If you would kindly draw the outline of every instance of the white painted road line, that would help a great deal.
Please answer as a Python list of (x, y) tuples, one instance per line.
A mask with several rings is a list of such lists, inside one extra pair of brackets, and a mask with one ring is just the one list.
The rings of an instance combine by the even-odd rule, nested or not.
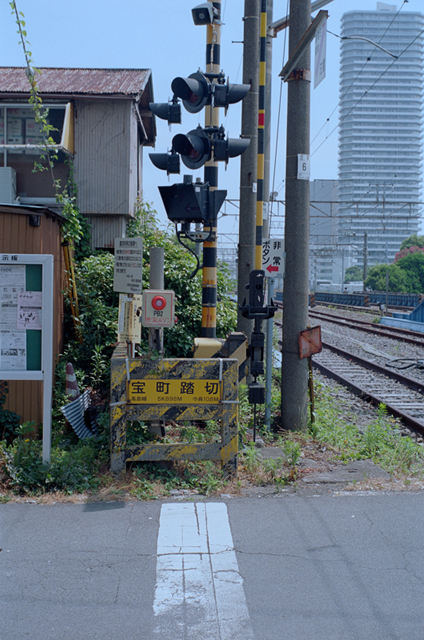
[(154, 599), (155, 635), (167, 640), (253, 640), (253, 633), (243, 587), (243, 581), (239, 572), (225, 503), (180, 503), (162, 505), (157, 547), (157, 563), (155, 595)]

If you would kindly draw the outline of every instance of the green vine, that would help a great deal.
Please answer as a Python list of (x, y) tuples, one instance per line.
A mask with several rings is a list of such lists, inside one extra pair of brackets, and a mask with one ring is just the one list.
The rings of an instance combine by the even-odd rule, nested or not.
[[(9, 3), (16, 21), (26, 63), (26, 74), (30, 87), (30, 96), (28, 101), (34, 112), (35, 121), (38, 125), (43, 138), (45, 152), (40, 155), (39, 161), (35, 161), (33, 172), (50, 170), (56, 200), (62, 207), (62, 211), (65, 221), (62, 226), (63, 238), (74, 248), (81, 240), (88, 228), (83, 222), (76, 204), (76, 188), (71, 194), (70, 187), (74, 187), (72, 166), (71, 161), (67, 163), (70, 170), (68, 183), (63, 190), (59, 181), (54, 175), (54, 164), (59, 159), (55, 148), (55, 142), (51, 135), (52, 132), (58, 130), (48, 123), (49, 110), (43, 106), (37, 82), (36, 75), (42, 72), (33, 66), (32, 54), (27, 47), (31, 45), (27, 39), (26, 23), (24, 14), (18, 10), (16, 0)], [(48, 166), (43, 165), (44, 160)]]

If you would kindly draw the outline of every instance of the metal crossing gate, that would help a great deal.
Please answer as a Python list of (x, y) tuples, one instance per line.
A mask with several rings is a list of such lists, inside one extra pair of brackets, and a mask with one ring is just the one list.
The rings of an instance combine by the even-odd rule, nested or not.
[[(111, 402), (110, 406), (111, 452), (111, 471), (116, 472), (124, 471), (127, 462), (142, 461), (201, 460), (220, 460), (222, 468), (229, 474), (235, 474), (237, 467), (238, 437), (238, 361), (234, 359), (219, 358), (209, 359), (129, 359), (124, 345), (118, 345), (111, 359)], [(126, 443), (126, 422), (135, 420), (150, 421), (164, 420), (183, 421), (216, 420), (221, 422), (221, 441), (214, 443), (183, 443), (163, 444), (159, 442), (129, 446)]]

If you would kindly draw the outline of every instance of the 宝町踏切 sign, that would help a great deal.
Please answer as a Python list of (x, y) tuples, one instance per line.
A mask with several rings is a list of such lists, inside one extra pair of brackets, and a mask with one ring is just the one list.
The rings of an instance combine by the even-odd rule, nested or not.
[(129, 404), (215, 404), (221, 401), (222, 397), (222, 383), (218, 380), (192, 379), (145, 379), (141, 380), (130, 380), (128, 383), (128, 392), (127, 396)]

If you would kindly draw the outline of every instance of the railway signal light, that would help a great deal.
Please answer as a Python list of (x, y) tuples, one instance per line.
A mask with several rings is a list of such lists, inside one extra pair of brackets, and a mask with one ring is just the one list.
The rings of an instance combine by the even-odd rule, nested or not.
[(191, 113), (197, 113), (201, 111), (205, 105), (210, 104), (211, 100), (211, 91), (212, 85), (200, 71), (192, 74), (187, 78), (178, 77), (173, 80), (171, 86), (172, 90), (176, 96), (182, 99), (184, 107)]
[(175, 184), (171, 186), (160, 186), (159, 189), (169, 220), (174, 223), (188, 223), (193, 222), (209, 224), (215, 220), (227, 194), (226, 190), (210, 190), (209, 183), (197, 183), (189, 183)]
[(242, 138), (231, 138), (225, 139), (224, 127), (219, 127), (218, 134), (214, 137), (213, 144), (213, 156), (215, 161), (223, 161), (227, 163), (229, 159), (241, 155), (246, 150), (250, 143), (250, 139)]
[(181, 159), (186, 166), (191, 169), (197, 169), (203, 166), (211, 157), (212, 146), (211, 141), (208, 135), (202, 127), (198, 126), (195, 130), (191, 130), (188, 134), (178, 134), (174, 137), (172, 142), (174, 150), (181, 155)]
[(176, 153), (172, 151), (171, 153), (150, 153), (149, 156), (153, 164), (159, 169), (167, 171), (167, 175), (172, 174), (180, 174), (180, 156)]
[(250, 84), (230, 84), (227, 79), (227, 83), (221, 83), (219, 82), (214, 85), (214, 107), (224, 107), (227, 109), (230, 104), (234, 104), (242, 100), (246, 95), (250, 89)]
[(160, 118), (168, 121), (168, 124), (181, 124), (181, 106), (175, 94), (171, 102), (163, 103), (149, 103), (149, 108), (156, 116)]

